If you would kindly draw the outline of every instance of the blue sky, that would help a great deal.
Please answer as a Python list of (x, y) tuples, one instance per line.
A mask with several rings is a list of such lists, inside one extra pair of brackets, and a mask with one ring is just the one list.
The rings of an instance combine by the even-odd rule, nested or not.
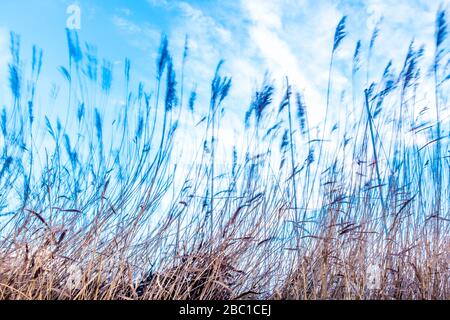
[(57, 67), (68, 63), (65, 30), (67, 5), (77, 3), (82, 9), (80, 39), (97, 46), (99, 56), (113, 61), (116, 67), (115, 81), (119, 89), (124, 57), (131, 58), (133, 77), (138, 81), (144, 81), (149, 89), (154, 87), (155, 60), (161, 32), (168, 34), (176, 66), (180, 66), (183, 45), (186, 33), (190, 36), (190, 55), (187, 67), (186, 83), (187, 89), (197, 83), (200, 103), (208, 100), (209, 82), (213, 75), (215, 65), (222, 58), (226, 60), (224, 72), (233, 76), (234, 84), (228, 104), (228, 116), (236, 120), (241, 120), (251, 98), (251, 92), (261, 81), (267, 69), (277, 81), (277, 87), (281, 89), (284, 76), (289, 76), (296, 89), (303, 92), (307, 103), (311, 109), (310, 115), (312, 123), (320, 121), (324, 110), (329, 58), (334, 30), (342, 15), (348, 15), (348, 35), (337, 57), (334, 75), (334, 93), (338, 98), (341, 89), (348, 87), (351, 61), (356, 41), (360, 38), (366, 46), (376, 22), (383, 17), (380, 34), (373, 59), (373, 76), (377, 78), (389, 60), (394, 58), (394, 66), (400, 69), (410, 41), (415, 38), (418, 43), (426, 45), (425, 57), (430, 58), (433, 53), (432, 45), (436, 10), (441, 3), (448, 7), (448, 1), (412, 0), (357, 0), (351, 1), (323, 0), (319, 1), (301, 0), (239, 0), (233, 1), (179, 0), (78, 0), (18, 0), (14, 1), (2, 1), (0, 13), (0, 93), (4, 98), (8, 93), (7, 87), (8, 34), (11, 30), (21, 35), (23, 53), (29, 56), (32, 44), (36, 44), (44, 49), (43, 83), (48, 91), (51, 84), (61, 80)]

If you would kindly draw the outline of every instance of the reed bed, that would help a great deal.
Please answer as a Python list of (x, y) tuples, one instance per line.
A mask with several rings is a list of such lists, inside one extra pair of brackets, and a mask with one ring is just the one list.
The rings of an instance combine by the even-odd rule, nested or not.
[[(168, 37), (162, 36), (156, 67), (155, 84), (148, 90), (142, 82), (135, 89), (131, 61), (126, 59), (123, 70), (114, 70), (111, 62), (99, 59), (93, 46), (81, 47), (77, 32), (67, 30), (69, 64), (59, 69), (67, 95), (65, 118), (36, 117), (38, 85), (45, 54), (33, 46), (31, 64), (23, 64), (19, 35), (11, 33), (11, 60), (9, 66), (10, 99), (2, 96), (0, 150), (0, 299), (65, 299), (69, 300), (150, 299), (224, 300), (237, 299), (450, 299), (450, 242), (449, 133), (448, 100), (450, 63), (445, 9), (437, 12), (434, 48), (425, 48), (413, 42), (405, 51), (406, 59), (398, 72), (390, 62), (383, 71), (369, 67), (379, 31), (378, 24), (369, 43), (356, 42), (353, 60), (347, 63), (352, 70), (351, 106), (345, 108), (333, 98), (333, 71), (336, 54), (347, 37), (346, 16), (339, 22), (330, 50), (331, 56), (326, 109), (323, 120), (318, 127), (311, 127), (308, 117), (312, 107), (288, 79), (277, 89), (269, 73), (262, 79), (243, 118), (244, 138), (223, 155), (220, 151), (223, 115), (227, 108), (227, 97), (233, 88), (232, 78), (223, 74), (223, 62), (219, 63), (212, 77), (209, 106), (198, 105), (196, 89), (186, 94), (185, 65), (189, 63), (189, 42), (187, 37), (180, 70), (175, 70)], [(107, 108), (112, 102), (111, 87), (118, 72), (123, 74), (123, 104), (120, 109)], [(379, 267), (379, 288), (368, 287), (368, 269), (374, 265)], [(190, 146), (194, 159), (180, 164), (179, 145)], [(423, 58), (425, 49), (434, 51), (433, 66), (425, 65)], [(187, 133), (190, 129), (200, 133), (200, 143)], [(434, 83), (433, 93), (426, 85)], [(425, 90), (430, 99), (422, 100)], [(197, 110), (207, 111), (202, 118)], [(367, 82), (354, 80), (367, 77)]]

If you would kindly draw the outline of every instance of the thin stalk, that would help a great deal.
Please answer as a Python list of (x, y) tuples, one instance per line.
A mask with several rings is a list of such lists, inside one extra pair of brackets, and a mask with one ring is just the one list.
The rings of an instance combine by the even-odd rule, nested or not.
[(371, 139), (373, 150), (375, 163), (378, 182), (378, 186), (379, 190), (383, 213), (383, 220), (384, 228), (386, 235), (388, 235), (388, 231), (386, 215), (387, 208), (386, 207), (383, 195), (381, 175), (379, 169), (377, 153), (374, 131), (373, 126), (373, 121), (372, 116), (369, 105), (368, 91), (366, 88), (365, 93), (365, 102), (366, 110), (368, 114), (368, 122), (371, 135)]
[[(291, 95), (287, 94), (287, 100), (288, 114), (289, 126), (290, 148), (291, 159), (292, 175), (292, 181), (295, 211), (295, 224), (296, 222), (295, 231), (297, 243), (297, 248), (299, 245), (299, 240), (300, 238), (298, 229), (298, 225), (300, 220), (298, 211), (297, 194), (296, 180), (295, 178), (296, 174), (295, 173), (296, 169), (294, 155), (294, 149), (293, 144), (294, 146), (293, 137), (292, 120), (291, 109), (290, 96)], [(287, 90), (290, 90), (288, 78), (286, 78), (286, 82)]]

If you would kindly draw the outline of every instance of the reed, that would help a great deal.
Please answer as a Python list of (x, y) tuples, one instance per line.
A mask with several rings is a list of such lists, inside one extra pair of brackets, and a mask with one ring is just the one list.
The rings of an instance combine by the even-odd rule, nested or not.
[[(346, 16), (339, 21), (331, 48), (325, 111), (320, 132), (310, 126), (309, 115), (318, 106), (309, 105), (306, 96), (286, 79), (284, 88), (277, 88), (267, 71), (243, 113), (243, 137), (222, 157), (223, 116), (232, 106), (227, 98), (232, 90), (232, 77), (223, 75), (225, 61), (220, 61), (213, 73), (208, 97), (202, 97), (195, 83), (187, 95), (189, 42), (186, 38), (179, 74), (176, 69), (167, 36), (162, 35), (157, 58), (153, 92), (145, 83), (135, 81), (130, 59), (125, 59), (122, 84), (110, 61), (99, 58), (93, 45), (81, 46), (78, 34), (67, 30), (69, 65), (59, 67), (61, 85), (67, 88), (66, 114), (62, 121), (55, 115), (38, 113), (41, 69), (46, 67), (44, 51), (33, 45), (29, 68), (23, 63), (20, 37), (11, 32), (9, 74), (10, 98), (2, 97), (0, 119), (0, 299), (200, 299), (450, 299), (449, 266), (449, 205), (448, 120), (441, 111), (448, 107), (449, 75), (446, 11), (441, 7), (437, 13), (434, 49), (411, 44), (398, 74), (391, 61), (382, 71), (370, 63), (382, 23), (377, 24), (369, 43), (357, 41), (350, 66), (352, 73), (350, 104), (354, 112), (342, 107), (345, 95), (337, 102), (333, 97), (333, 70), (338, 51), (348, 32)], [(367, 273), (374, 264), (380, 267), (380, 288), (369, 288)], [(124, 105), (115, 110), (111, 105), (113, 84), (123, 88)], [(434, 84), (434, 107), (417, 99), (428, 87), (430, 75)], [(433, 66), (425, 65), (424, 53), (428, 49), (434, 50)], [(338, 109), (347, 112), (344, 123), (332, 117)], [(189, 146), (193, 155), (179, 154), (180, 146)], [(199, 144), (190, 133), (194, 131), (203, 133)], [(366, 76), (365, 85), (356, 80), (361, 74)], [(380, 74), (379, 80), (370, 83), (373, 74)], [(201, 98), (209, 98), (209, 105), (203, 107)]]

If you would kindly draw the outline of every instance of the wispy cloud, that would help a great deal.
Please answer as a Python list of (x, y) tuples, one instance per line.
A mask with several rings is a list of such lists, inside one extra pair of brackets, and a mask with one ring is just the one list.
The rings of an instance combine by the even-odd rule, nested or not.
[(222, 41), (226, 42), (231, 40), (231, 35), (230, 31), (225, 28), (218, 23), (211, 17), (204, 14), (202, 10), (195, 8), (186, 2), (179, 2), (177, 6), (187, 18), (191, 21), (204, 28), (209, 32), (217, 34), (221, 39)]
[(121, 30), (125, 32), (134, 34), (138, 33), (142, 31), (142, 28), (136, 24), (129, 20), (123, 17), (118, 16), (114, 16), (112, 19), (113, 24)]
[(153, 6), (164, 6), (166, 7), (170, 5), (170, 2), (167, 0), (147, 0), (148, 3)]

